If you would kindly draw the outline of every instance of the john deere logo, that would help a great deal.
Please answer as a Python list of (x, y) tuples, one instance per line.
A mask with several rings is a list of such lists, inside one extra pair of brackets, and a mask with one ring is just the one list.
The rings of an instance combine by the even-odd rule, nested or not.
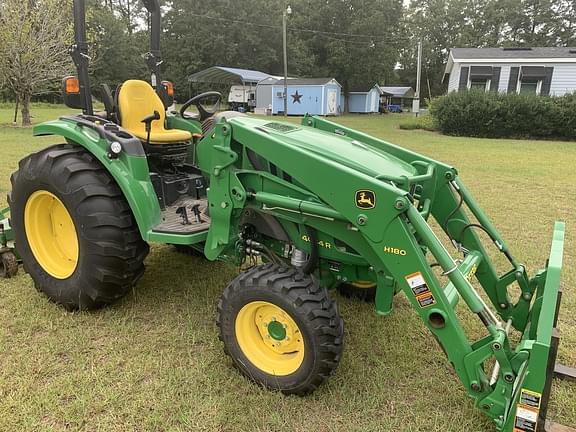
[(357, 207), (363, 209), (371, 209), (375, 208), (376, 201), (375, 200), (375, 192), (368, 190), (360, 190), (356, 192), (355, 199)]

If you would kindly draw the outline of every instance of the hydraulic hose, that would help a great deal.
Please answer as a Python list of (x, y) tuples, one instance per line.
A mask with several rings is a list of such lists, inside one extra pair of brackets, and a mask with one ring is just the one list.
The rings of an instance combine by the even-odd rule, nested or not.
[(460, 231), (459, 240), (461, 243), (463, 235), (465, 231), (471, 228), (476, 228), (481, 230), (487, 234), (494, 244), (496, 244), (498, 248), (506, 257), (510, 263), (514, 266), (516, 265), (513, 258), (508, 250), (503, 249), (499, 246), (499, 242), (497, 240), (486, 228), (481, 225), (473, 223), (470, 223), (463, 227), (464, 228)]

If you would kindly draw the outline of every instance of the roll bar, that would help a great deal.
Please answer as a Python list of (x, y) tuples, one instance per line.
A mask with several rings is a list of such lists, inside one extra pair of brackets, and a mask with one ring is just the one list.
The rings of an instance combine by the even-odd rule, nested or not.
[(160, 45), (161, 27), (161, 11), (158, 0), (142, 0), (143, 4), (150, 14), (150, 51), (145, 54), (145, 59), (151, 74), (151, 84), (164, 102), (166, 101), (166, 91), (161, 82), (160, 72), (163, 61), (161, 57)]
[[(91, 90), (89, 74), (88, 70), (90, 58), (88, 54), (88, 47), (86, 35), (85, 6), (85, 0), (73, 0), (73, 8), (75, 40), (70, 49), (70, 54), (74, 62), (77, 72), (80, 88), (80, 96), (83, 113), (87, 115), (93, 115), (93, 108), (91, 96)], [(158, 0), (141, 0), (145, 7), (150, 14), (150, 51), (144, 56), (151, 75), (151, 83), (162, 100), (166, 104), (168, 98), (160, 77), (162, 60), (160, 49), (161, 21), (161, 10)]]
[(70, 54), (76, 67), (79, 82), (81, 102), (83, 113), (89, 115), (93, 115), (93, 107), (92, 103), (90, 82), (88, 68), (89, 64), (88, 47), (86, 36), (85, 13), (85, 4), (84, 0), (74, 0), (74, 24), (75, 40), (70, 49)]

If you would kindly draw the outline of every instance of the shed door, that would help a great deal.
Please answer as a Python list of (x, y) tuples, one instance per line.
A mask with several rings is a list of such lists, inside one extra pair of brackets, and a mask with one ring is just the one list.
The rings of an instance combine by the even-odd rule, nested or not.
[(378, 112), (378, 105), (377, 96), (376, 92), (371, 92), (370, 105), (368, 112)]
[(327, 93), (327, 114), (337, 114), (338, 107), (337, 98), (337, 91), (334, 89), (329, 89)]

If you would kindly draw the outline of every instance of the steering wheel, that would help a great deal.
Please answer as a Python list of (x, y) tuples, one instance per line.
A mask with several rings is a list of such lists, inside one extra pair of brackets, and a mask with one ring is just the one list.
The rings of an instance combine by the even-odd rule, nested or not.
[[(210, 91), (208, 92), (202, 93), (193, 97), (183, 104), (180, 110), (180, 114), (182, 118), (189, 118), (185, 115), (185, 111), (192, 105), (196, 106), (200, 115), (199, 120), (202, 121), (214, 115), (218, 110), (220, 102), (222, 98), (221, 93), (214, 91)], [(214, 104), (209, 107), (205, 107), (202, 103), (202, 101), (210, 98), (215, 98), (216, 100)]]

